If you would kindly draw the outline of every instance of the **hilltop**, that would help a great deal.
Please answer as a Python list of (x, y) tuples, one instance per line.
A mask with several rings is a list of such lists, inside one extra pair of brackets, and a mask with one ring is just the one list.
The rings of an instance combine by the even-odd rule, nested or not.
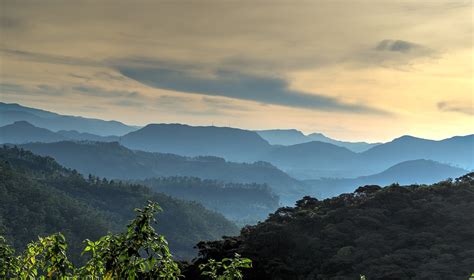
[[(383, 188), (376, 186), (361, 187), (352, 193), (321, 201), (310, 197), (305, 197), (297, 202), (295, 207), (280, 208), (265, 221), (256, 225), (243, 228), (239, 236), (225, 238), (220, 241), (199, 243), (201, 259), (197, 264), (209, 258), (217, 259), (238, 253), (253, 260), (254, 268), (246, 272), (245, 279), (358, 279), (361, 274), (370, 279), (467, 279), (474, 266), (474, 244), (471, 238), (474, 234), (474, 172), (452, 181), (446, 181), (428, 186), (403, 186), (394, 185)], [(188, 274), (193, 276), (193, 269), (189, 269)]]

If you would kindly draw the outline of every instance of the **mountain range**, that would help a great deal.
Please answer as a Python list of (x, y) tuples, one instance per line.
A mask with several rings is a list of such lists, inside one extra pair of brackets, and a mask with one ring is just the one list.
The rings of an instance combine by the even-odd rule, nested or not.
[(293, 203), (295, 198), (301, 195), (304, 189), (304, 184), (288, 175), (274, 166), (266, 162), (244, 163), (229, 162), (221, 158), (211, 156), (185, 157), (172, 154), (154, 153), (131, 150), (115, 142), (108, 143), (102, 142), (83, 142), (64, 141), (53, 143), (30, 143), (19, 146), (41, 156), (50, 156), (66, 167), (75, 169), (85, 175), (91, 174), (111, 179), (136, 180), (157, 177), (180, 176), (186, 176), (223, 181), (223, 182), (268, 184), (276, 194), (282, 198), (282, 203)]
[(376, 185), (385, 186), (394, 183), (403, 185), (418, 184), (432, 184), (450, 178), (456, 178), (468, 173), (468, 170), (451, 166), (430, 160), (418, 159), (420, 160), (412, 160), (399, 163), (379, 173), (368, 176), (363, 176), (356, 178), (324, 178), (316, 180), (305, 180), (304, 182), (311, 187), (310, 193), (314, 196), (320, 198), (330, 198), (345, 193), (353, 192), (358, 186), (371, 185)]
[(26, 121), (38, 127), (45, 128), (53, 131), (66, 130), (75, 130), (79, 132), (83, 132), (90, 133), (102, 136), (116, 135), (119, 136), (135, 130), (139, 127), (129, 126), (117, 121), (106, 121), (98, 119), (80, 117), (76, 116), (63, 115), (43, 110), (22, 106), (18, 104), (11, 104), (0, 102), (0, 126), (4, 126), (19, 121)]
[(0, 127), (0, 143), (6, 143), (21, 144), (31, 142), (43, 142), (45, 143), (61, 141), (67, 139), (67, 138), (60, 134), (56, 133), (44, 128), (40, 128), (33, 125), (25, 121), (17, 121), (12, 124), (7, 125)]
[(300, 131), (295, 129), (275, 129), (273, 130), (264, 130), (256, 131), (259, 135), (273, 145), (282, 145), (287, 146), (305, 143), (315, 141), (323, 142), (333, 144), (337, 146), (343, 147), (355, 152), (362, 152), (367, 150), (375, 146), (381, 144), (379, 143), (353, 142), (341, 141), (330, 138), (321, 133), (313, 133), (306, 135)]
[[(182, 176), (214, 180), (230, 183), (251, 183), (268, 184), (273, 191), (280, 196), (280, 202), (285, 205), (292, 205), (298, 196), (310, 194), (319, 197), (329, 197), (353, 190), (354, 186), (374, 184), (383, 185), (395, 182), (402, 184), (427, 184), (459, 176), (468, 172), (467, 170), (430, 160), (410, 160), (394, 165), (379, 173), (368, 176), (362, 176), (354, 178), (323, 178), (315, 180), (297, 180), (267, 162), (243, 163), (229, 162), (221, 158), (211, 156), (185, 157), (172, 154), (154, 153), (130, 150), (116, 142), (107, 143), (103, 142), (81, 142), (63, 141), (54, 143), (32, 143), (20, 145), (21, 147), (43, 156), (50, 156), (66, 167), (73, 168), (85, 175), (91, 174), (111, 179), (132, 180), (139, 180), (159, 177)], [(342, 156), (337, 160), (343, 160)], [(325, 145), (331, 144), (321, 143)]]
[(251, 131), (233, 128), (208, 126), (198, 127), (179, 124), (151, 124), (121, 137), (120, 143), (129, 148), (152, 152), (170, 153), (188, 156), (210, 155), (222, 157), (228, 160), (247, 162), (258, 160), (260, 156), (270, 150), (272, 146), (255, 132)]
[(406, 136), (401, 137), (389, 142), (378, 145), (362, 153), (356, 153), (344, 148), (330, 144), (317, 141), (288, 146), (280, 146), (264, 156), (262, 160), (268, 161), (297, 178), (304, 179), (323, 177), (355, 177), (377, 173), (403, 161), (422, 159), (432, 160), (470, 170), (474, 169), (474, 135), (467, 135), (454, 137), (438, 141)]
[[(459, 136), (437, 141), (408, 136), (403, 136), (386, 143), (356, 143), (360, 149), (362, 144), (368, 150), (355, 152), (353, 147), (343, 147), (347, 143), (331, 139), (317, 133), (306, 135), (296, 130), (280, 130), (254, 131), (226, 127), (204, 126), (192, 126), (180, 124), (151, 124), (141, 128), (120, 124), (78, 117), (63, 116), (45, 111), (13, 104), (0, 103), (0, 114), (2, 122), (13, 121), (9, 112), (35, 114), (35, 119), (57, 119), (76, 120), (61, 130), (52, 130), (51, 128), (32, 124), (17, 119), (15, 123), (0, 128), (0, 143), (20, 144), (30, 142), (83, 141), (118, 142), (123, 146), (133, 150), (148, 152), (170, 153), (186, 157), (209, 156), (219, 157), (232, 162), (250, 162), (263, 161), (268, 162), (297, 179), (302, 180), (317, 179), (327, 177), (352, 178), (379, 173), (392, 166), (405, 161), (421, 159), (431, 160), (469, 170), (474, 169), (474, 135)], [(103, 130), (100, 135), (82, 130), (74, 124), (83, 122), (98, 124), (95, 129), (102, 125), (109, 128)], [(105, 136), (111, 125), (119, 125), (125, 134), (121, 136)], [(294, 144), (308, 138), (321, 140)], [(40, 125), (50, 125), (44, 122)]]

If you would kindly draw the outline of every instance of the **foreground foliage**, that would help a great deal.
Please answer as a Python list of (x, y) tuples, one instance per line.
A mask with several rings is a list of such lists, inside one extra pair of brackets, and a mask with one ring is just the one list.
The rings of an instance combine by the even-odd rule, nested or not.
[[(123, 233), (109, 234), (96, 241), (85, 240), (86, 246), (82, 252), (88, 256), (87, 264), (77, 268), (67, 257), (67, 244), (64, 236), (60, 233), (49, 236), (28, 244), (26, 249), (22, 254), (15, 256), (15, 252), (6, 242), (4, 238), (0, 236), (0, 279), (7, 279), (141, 279), (178, 279), (182, 277), (180, 265), (173, 259), (164, 236), (157, 234), (152, 226), (155, 212), (162, 211), (158, 204), (149, 202), (145, 209), (136, 209), (137, 216), (127, 227), (127, 231)], [(241, 269), (251, 267), (251, 260), (243, 259), (237, 254), (234, 258), (226, 258), (221, 261), (210, 260), (201, 266), (201, 274), (204, 279), (229, 280), (242, 279)]]
[(310, 197), (306, 197), (298, 201), (295, 207), (280, 208), (264, 222), (257, 225), (243, 228), (239, 237), (228, 237), (221, 241), (199, 243), (202, 257), (201, 261), (205, 262), (210, 258), (216, 259), (232, 256), (235, 252), (253, 259), (254, 268), (246, 272), (246, 279), (358, 279), (362, 273), (368, 279), (428, 279), (432, 280), (465, 279), (474, 271), (474, 172), (454, 180), (448, 180), (429, 186), (403, 186), (393, 185), (388, 187), (370, 186), (361, 187), (356, 192), (321, 201)]

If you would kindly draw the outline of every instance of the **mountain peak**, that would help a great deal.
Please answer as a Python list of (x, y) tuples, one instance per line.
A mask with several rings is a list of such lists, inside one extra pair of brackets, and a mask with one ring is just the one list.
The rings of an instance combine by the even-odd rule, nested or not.
[(30, 123), (26, 121), (16, 121), (12, 124), (11, 124), (12, 126), (23, 127), (32, 127), (36, 128), (36, 126), (35, 126)]
[(271, 148), (270, 144), (253, 131), (244, 130), (236, 128), (208, 126), (193, 126), (181, 124), (150, 124), (143, 128), (130, 133), (121, 138), (121, 143), (129, 148), (153, 152), (172, 153), (187, 156), (205, 156), (212, 155), (226, 158), (227, 160), (242, 161), (253, 161), (258, 159), (257, 155), (266, 152)]
[(424, 140), (424, 139), (409, 135), (404, 135), (402, 136), (401, 136), (392, 140), (392, 142), (403, 141), (420, 140)]

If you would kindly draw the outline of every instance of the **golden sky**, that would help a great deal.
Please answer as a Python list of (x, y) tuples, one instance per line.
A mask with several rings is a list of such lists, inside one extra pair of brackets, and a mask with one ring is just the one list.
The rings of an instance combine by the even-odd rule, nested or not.
[(296, 128), (308, 133), (321, 132), (338, 139), (375, 141), (386, 141), (405, 134), (434, 139), (474, 133), (473, 52), (473, 1), (338, 1), (120, 1), (0, 1), (0, 101), (47, 109), (59, 113), (118, 120), (129, 124), (170, 123), (229, 126), (249, 129)]

